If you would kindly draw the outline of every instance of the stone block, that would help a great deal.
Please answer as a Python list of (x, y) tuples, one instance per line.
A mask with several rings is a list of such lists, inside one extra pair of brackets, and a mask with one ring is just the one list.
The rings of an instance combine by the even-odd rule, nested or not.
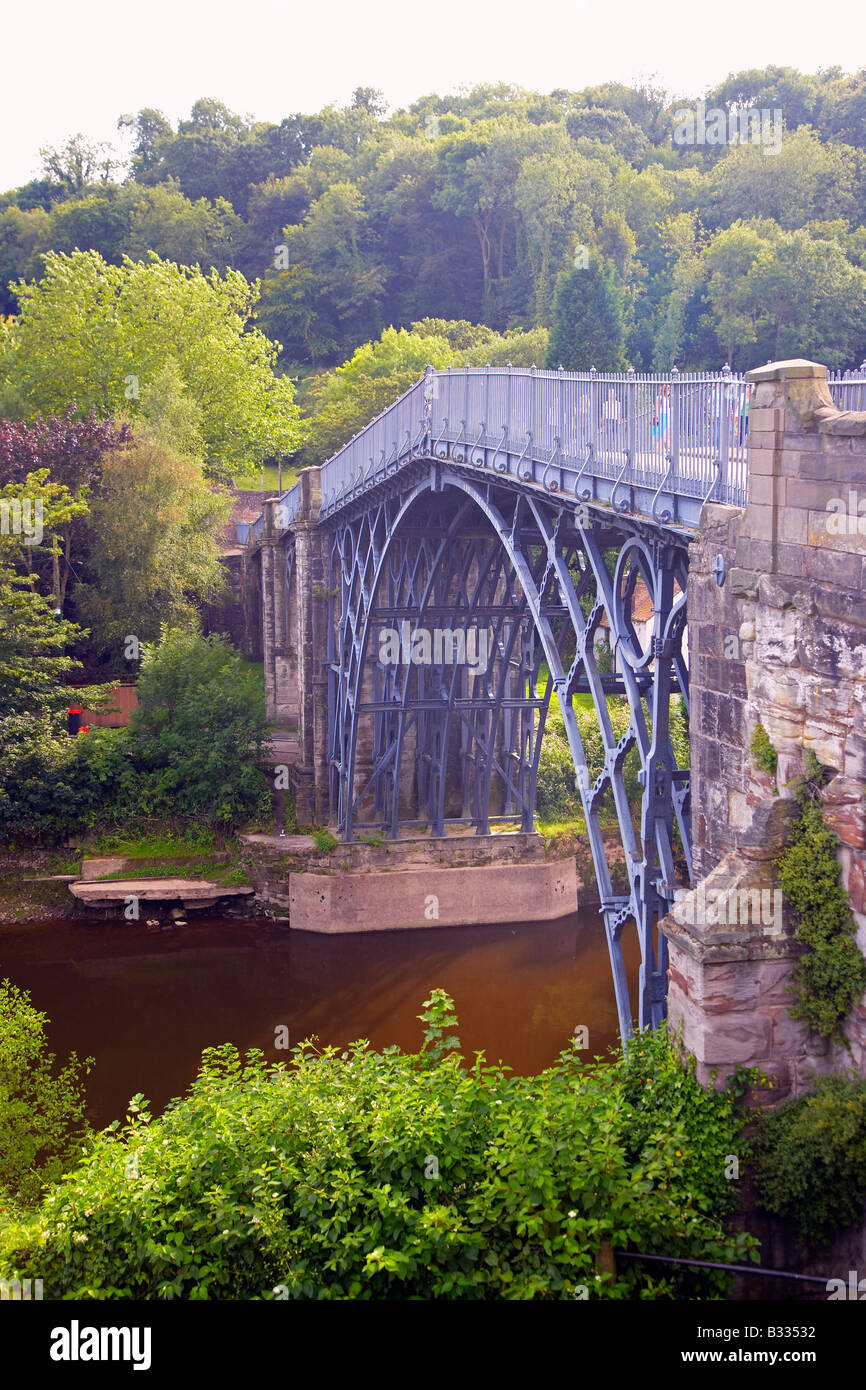
[(785, 506), (779, 514), (778, 539), (785, 544), (805, 545), (809, 539), (809, 515), (804, 509)]
[(803, 544), (787, 543), (779, 543), (776, 548), (775, 559), (777, 573), (793, 577), (803, 577), (805, 573), (806, 556), (809, 552), (809, 547)]
[(737, 540), (735, 554), (736, 566), (744, 570), (765, 573), (772, 572), (774, 565), (774, 547), (772, 541), (759, 541), (742, 534)]
[(782, 424), (782, 413), (779, 409), (763, 406), (750, 410), (749, 425), (750, 435), (753, 428), (759, 432), (777, 432)]
[(697, 1056), (708, 1065), (756, 1065), (769, 1056), (771, 1050), (772, 1028), (771, 1018), (759, 1013), (741, 1013), (713, 1015), (712, 1025), (705, 1028), (701, 1037), (701, 1046)]
[(750, 503), (745, 516), (741, 535), (755, 541), (774, 541), (776, 532), (776, 510), (772, 505), (756, 503)]
[(751, 812), (743, 790), (730, 790), (728, 798), (728, 821), (734, 831), (742, 832), (747, 829), (751, 821)]
[(817, 480), (786, 477), (781, 485), (783, 489), (782, 501), (786, 507), (796, 507), (808, 511), (827, 511), (829, 501), (834, 495), (834, 489), (830, 482)]
[(775, 442), (776, 436), (769, 436), (771, 443), (767, 446), (761, 447), (753, 445), (750, 438), (749, 459), (749, 468), (750, 486), (752, 480), (759, 476), (777, 476), (779, 472), (780, 451), (775, 448)]
[(749, 505), (775, 505), (776, 478), (771, 475), (753, 474), (750, 468), (749, 483)]

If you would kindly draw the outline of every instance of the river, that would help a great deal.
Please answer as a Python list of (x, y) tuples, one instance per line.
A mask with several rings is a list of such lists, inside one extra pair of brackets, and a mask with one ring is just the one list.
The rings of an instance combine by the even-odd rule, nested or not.
[[(34, 1004), (49, 1016), (49, 1046), (62, 1058), (71, 1050), (96, 1060), (87, 1082), (88, 1118), (98, 1128), (124, 1116), (127, 1099), (141, 1091), (157, 1111), (187, 1088), (196, 1072), (202, 1048), (225, 1042), (262, 1049), (270, 1060), (288, 1060), (288, 1052), (276, 1049), (277, 1029), (288, 1029), (291, 1045), (316, 1034), (321, 1044), (342, 1046), (362, 1036), (378, 1047), (394, 1043), (410, 1051), (420, 1047), (422, 1025), (415, 1018), (431, 988), (443, 987), (455, 998), (463, 1053), (470, 1058), (476, 1049), (524, 1074), (534, 1074), (550, 1064), (580, 1025), (589, 1029), (589, 1057), (616, 1042), (616, 1015), (607, 949), (597, 909), (588, 907), (573, 916), (550, 922), (327, 936), (292, 932), (266, 921), (193, 918), (189, 927), (151, 933), (143, 924), (61, 921), (0, 926), (0, 973), (31, 993)], [(637, 976), (637, 942), (626, 956), (631, 980)]]

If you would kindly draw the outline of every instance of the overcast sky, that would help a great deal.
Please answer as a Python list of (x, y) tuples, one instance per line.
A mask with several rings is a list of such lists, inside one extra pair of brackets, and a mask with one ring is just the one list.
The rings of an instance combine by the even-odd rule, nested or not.
[(649, 76), (676, 95), (697, 95), (732, 71), (775, 63), (812, 71), (836, 65), (852, 71), (866, 62), (866, 4), (852, 0), (816, 12), (811, 0), (716, 0), (662, 8), (640, 0), (526, 0), (245, 0), (63, 0), (16, 0), (3, 15), (4, 68), (0, 89), (0, 190), (13, 187), (40, 173), (39, 147), (59, 144), (76, 132), (116, 143), (117, 115), (152, 105), (174, 121), (199, 97), (217, 97), (239, 113), (276, 121), (293, 111), (313, 111), (328, 103), (346, 104), (357, 86), (379, 87), (394, 109), (429, 91), (443, 93), (484, 81), (510, 81), (532, 89), (576, 88), (610, 79), (628, 82)]

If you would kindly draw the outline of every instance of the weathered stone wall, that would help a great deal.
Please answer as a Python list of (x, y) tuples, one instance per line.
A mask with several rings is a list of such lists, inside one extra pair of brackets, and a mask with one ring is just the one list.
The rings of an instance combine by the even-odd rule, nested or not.
[[(316, 522), (321, 499), (319, 468), (308, 468), (299, 473), (301, 496), (299, 513), (288, 534), (279, 526), (278, 499), (266, 502), (260, 554), (262, 601), (263, 652), (267, 717), (278, 724), (297, 731), (298, 752), (291, 773), (297, 818), (301, 824), (325, 823), (328, 818), (327, 791), (327, 562), (328, 532)], [(291, 585), (286, 587), (286, 544), (294, 545), (294, 563)]]
[[(755, 808), (773, 792), (773, 779), (754, 765), (749, 743), (760, 722), (778, 753), (777, 788), (782, 798), (791, 798), (790, 783), (802, 770), (807, 749), (835, 774), (824, 792), (825, 815), (839, 837), (842, 878), (858, 922), (858, 943), (866, 951), (866, 514), (866, 430), (866, 415), (837, 411), (828, 392), (824, 366), (797, 361), (771, 365), (749, 374), (754, 387), (750, 424), (749, 500), (745, 510), (708, 506), (690, 556), (689, 619), (691, 698), (692, 813), (696, 876), (723, 889), (752, 880), (756, 867), (742, 851)], [(854, 1064), (866, 1075), (866, 1007), (855, 1009), (848, 1028), (854, 1054), (825, 1055), (788, 1016), (786, 991), (797, 952), (787, 914), (782, 938), (773, 944), (761, 922), (741, 925), (722, 943), (710, 922), (671, 932), (670, 1019), (682, 1027), (706, 1074), (714, 1063), (759, 1062), (777, 1074), (782, 1089), (800, 1090), (814, 1070)]]

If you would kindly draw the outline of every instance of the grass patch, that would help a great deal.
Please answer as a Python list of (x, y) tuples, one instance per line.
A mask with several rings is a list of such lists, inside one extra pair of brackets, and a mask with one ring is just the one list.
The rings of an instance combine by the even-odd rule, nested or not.
[(194, 826), (180, 830), (162, 829), (134, 837), (122, 832), (102, 832), (88, 845), (88, 852), (92, 857), (113, 856), (135, 859), (154, 859), (170, 857), (194, 856), (217, 848), (215, 833), (206, 826)]

